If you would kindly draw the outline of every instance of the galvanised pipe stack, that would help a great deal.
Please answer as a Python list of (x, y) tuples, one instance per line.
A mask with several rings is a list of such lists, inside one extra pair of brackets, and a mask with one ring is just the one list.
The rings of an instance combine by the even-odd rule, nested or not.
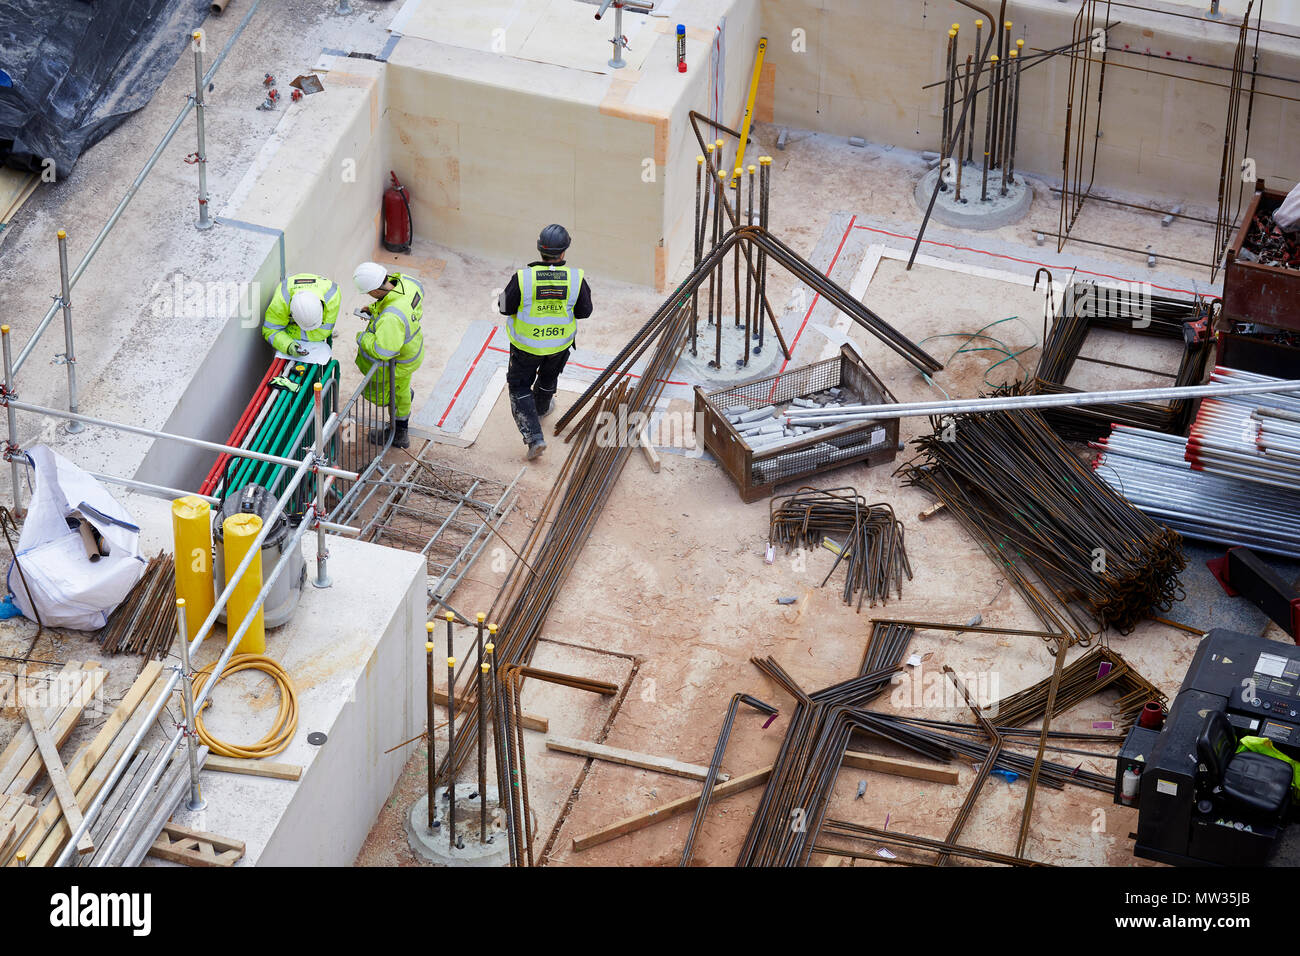
[(1093, 463), (1095, 474), (1148, 516), (1187, 537), (1230, 546), (1240, 545), (1279, 555), (1300, 558), (1300, 493), (1193, 469), (1187, 459), (1187, 439), (1118, 425), (1106, 439), (1092, 445), (1101, 452)]
[[(1190, 431), (1186, 449), (1186, 458), (1193, 469), (1256, 484), (1291, 490), (1300, 484), (1300, 399), (1293, 395), (1264, 394), (1203, 401)], [(1285, 380), (1219, 366), (1210, 378), (1215, 384), (1281, 383)]]

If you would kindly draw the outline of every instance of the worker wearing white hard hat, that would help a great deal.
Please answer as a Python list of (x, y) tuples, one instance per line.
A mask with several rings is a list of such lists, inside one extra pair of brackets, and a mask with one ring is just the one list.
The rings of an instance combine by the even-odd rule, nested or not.
[(266, 311), (262, 325), (262, 335), (273, 348), (288, 355), (298, 356), (307, 355), (306, 342), (330, 342), (342, 302), (342, 295), (336, 283), (325, 277), (304, 273), (288, 277), (279, 284)]
[[(374, 444), (385, 444), (390, 436), (394, 447), (409, 448), (408, 423), (414, 394), (410, 383), (424, 356), (421, 323), (425, 293), (422, 284), (413, 277), (399, 272), (390, 272), (376, 262), (363, 262), (355, 269), (354, 278), (358, 291), (369, 295), (375, 302), (357, 311), (367, 322), (367, 327), (357, 334), (356, 366), (365, 374), (377, 362), (392, 362), (394, 370), (394, 429), (374, 429), (368, 437)], [(386, 370), (381, 370), (370, 381), (365, 392), (367, 399), (376, 404), (387, 405), (390, 389)]]

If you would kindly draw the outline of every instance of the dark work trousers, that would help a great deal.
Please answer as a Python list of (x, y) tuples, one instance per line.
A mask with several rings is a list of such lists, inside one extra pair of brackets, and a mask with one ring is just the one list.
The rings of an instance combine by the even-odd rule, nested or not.
[(510, 348), (507, 376), (507, 386), (513, 416), (525, 443), (530, 445), (542, 439), (540, 416), (549, 411), (557, 388), (558, 379), (566, 365), (571, 348), (555, 354), (540, 356), (525, 352), (512, 344)]

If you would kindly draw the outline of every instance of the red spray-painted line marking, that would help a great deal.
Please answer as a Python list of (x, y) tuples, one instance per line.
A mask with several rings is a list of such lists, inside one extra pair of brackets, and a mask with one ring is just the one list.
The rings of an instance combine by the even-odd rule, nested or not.
[[(789, 349), (791, 356), (793, 356), (799, 340), (820, 298), (819, 291), (814, 297), (797, 333), (791, 343)], [(852, 230), (855, 226), (856, 215), (853, 215), (847, 227), (835, 254), (825, 274), (829, 278)], [(785, 359), (782, 364), (774, 381), (769, 397), (769, 402), (775, 392), (781, 374), (785, 371), (790, 359)]]
[[(1053, 268), (1049, 264), (1002, 254), (995, 253), (980, 249), (930, 240), (922, 240), (923, 244), (939, 246), (959, 251), (965, 251), (1049, 269)], [(916, 237), (891, 232), (866, 226), (859, 226), (855, 228), (909, 241), (914, 241)], [(1077, 268), (1077, 272), (1123, 282), (1135, 281), (1113, 275)], [(1196, 295), (1196, 291), (1152, 284), (1152, 288), (1191, 295)]]
[(479, 352), (471, 364), (449, 404), (436, 426), (441, 427), (448, 417), (480, 360), (484, 354), (499, 327), (494, 325)]

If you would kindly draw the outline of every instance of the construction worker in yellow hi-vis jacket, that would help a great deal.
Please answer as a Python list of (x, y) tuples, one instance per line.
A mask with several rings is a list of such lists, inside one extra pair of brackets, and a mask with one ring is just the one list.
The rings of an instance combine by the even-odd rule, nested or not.
[[(420, 281), (401, 273), (389, 273), (378, 263), (366, 262), (357, 267), (353, 276), (358, 290), (378, 300), (358, 312), (369, 318), (367, 325), (357, 336), (356, 366), (365, 374), (375, 362), (394, 362), (395, 401), (393, 447), (409, 448), (408, 423), (413, 397), (411, 379), (424, 358), (421, 323), (425, 293)], [(377, 404), (387, 404), (390, 386), (385, 372), (380, 372), (371, 381), (366, 390), (366, 398)], [(369, 437), (373, 443), (383, 444), (388, 438), (387, 429), (374, 429)]]

